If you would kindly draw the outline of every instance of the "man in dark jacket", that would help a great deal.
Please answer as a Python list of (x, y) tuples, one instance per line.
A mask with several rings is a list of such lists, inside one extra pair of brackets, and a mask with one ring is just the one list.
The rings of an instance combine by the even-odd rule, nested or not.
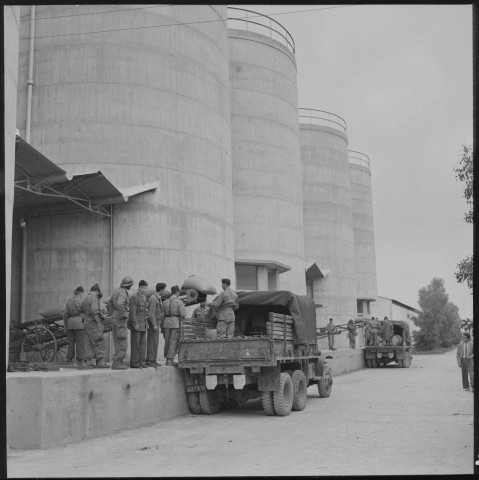
[[(474, 358), (473, 343), (470, 335), (467, 331), (462, 334), (462, 342), (458, 345), (456, 355), (458, 365), (461, 369), (462, 373), (462, 381), (464, 390), (474, 392)], [(470, 377), (470, 383), (468, 382)]]
[(337, 327), (335, 326), (333, 322), (333, 318), (330, 318), (328, 323), (325, 328), (326, 331), (328, 336), (328, 346), (329, 350), (337, 350), (334, 347), (335, 340), (334, 337), (337, 331)]
[(387, 316), (385, 316), (383, 321), (382, 328), (381, 336), (384, 343), (384, 345), (389, 346), (391, 345), (391, 340), (394, 334), (393, 325), (391, 321), (389, 320)]
[(66, 360), (73, 363), (76, 354), (76, 360), (79, 366), (86, 366), (86, 359), (85, 342), (86, 344), (85, 331), (82, 316), (83, 311), (81, 306), (84, 290), (82, 286), (80, 286), (75, 289), (73, 297), (67, 301), (63, 317), (64, 321), (64, 329), (68, 339), (69, 345)]
[(147, 318), (147, 302), (145, 294), (148, 286), (147, 282), (144, 280), (140, 280), (138, 290), (134, 295), (130, 296), (129, 305), (129, 322), (128, 327), (131, 331), (130, 336), (131, 353), (130, 360), (130, 368), (146, 368), (146, 344)]
[(127, 349), (128, 333), (127, 323), (129, 316), (129, 291), (134, 282), (132, 276), (127, 276), (123, 278), (120, 286), (113, 292), (112, 297), (113, 310), (112, 317), (112, 332), (113, 336), (115, 353), (113, 356), (112, 370), (122, 370), (130, 368), (123, 364)]
[(163, 325), (164, 317), (162, 296), (166, 287), (166, 283), (157, 283), (156, 285), (155, 292), (148, 298), (148, 311), (147, 315), (148, 321), (147, 348), (146, 365), (157, 368), (162, 365), (156, 362), (157, 358), (159, 341), (159, 331), (163, 329)]
[(87, 335), (86, 348), (86, 356), (88, 365), (99, 368), (107, 368), (104, 357), (105, 352), (104, 343), (103, 325), (101, 319), (100, 306), (98, 297), (101, 293), (100, 288), (98, 284), (94, 284), (89, 293), (82, 302), (82, 309), (84, 313), (84, 319), (83, 323)]
[(357, 327), (355, 323), (352, 319), (350, 319), (347, 325), (348, 334), (350, 346), (351, 349), (355, 349), (356, 344), (357, 328)]

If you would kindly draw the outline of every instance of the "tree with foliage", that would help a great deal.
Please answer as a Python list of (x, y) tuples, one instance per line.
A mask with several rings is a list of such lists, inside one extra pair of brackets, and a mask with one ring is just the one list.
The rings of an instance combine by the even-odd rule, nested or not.
[[(473, 223), (473, 150), (472, 146), (462, 145), (462, 156), (457, 166), (454, 170), (456, 179), (464, 183), (464, 197), (469, 207), (469, 208), (464, 217), (467, 223)], [(457, 264), (457, 269), (455, 273), (456, 278), (459, 283), (466, 282), (471, 291), (473, 288), (473, 255), (466, 257)]]
[(422, 351), (432, 350), (443, 347), (449, 347), (458, 343), (461, 339), (459, 311), (457, 306), (449, 301), (444, 285), (444, 280), (439, 278), (435, 277), (428, 286), (420, 289), (418, 293), (419, 298), (418, 303), (422, 310), (417, 317), (413, 318), (414, 324), (421, 329), (412, 333), (415, 345), (417, 350)]

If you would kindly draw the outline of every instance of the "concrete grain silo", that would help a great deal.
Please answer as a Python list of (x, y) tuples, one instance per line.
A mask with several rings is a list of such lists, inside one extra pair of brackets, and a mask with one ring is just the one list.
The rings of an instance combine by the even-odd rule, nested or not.
[(349, 150), (349, 165), (351, 188), (354, 235), (356, 282), (357, 310), (364, 315), (370, 314), (370, 302), (377, 300), (377, 286), (374, 231), (371, 180), (370, 160), (368, 156), (360, 152)]
[[(34, 313), (39, 302), (52, 303), (63, 301), (79, 283), (88, 288), (95, 281), (108, 293), (128, 274), (133, 276), (136, 286), (141, 278), (153, 285), (160, 280), (166, 282), (169, 288), (191, 274), (202, 275), (219, 287), (222, 276), (234, 279), (233, 226), (228, 51), (225, 5), (57, 5), (36, 7), (33, 82), (31, 109), (31, 144), (51, 160), (72, 174), (100, 171), (118, 188), (128, 190), (152, 182), (158, 182), (159, 189), (131, 198), (126, 204), (114, 205), (112, 219), (83, 213), (67, 216), (27, 219), (29, 276), (27, 286), (29, 293), (27, 312)], [(22, 21), (19, 74), (18, 126), (23, 137), (26, 127), (30, 10), (22, 7)]]
[(236, 276), (239, 288), (269, 290), (287, 289), (299, 294), (305, 294), (301, 172), (297, 110), (297, 74), (293, 39), (285, 29), (273, 19), (253, 12), (235, 8), (228, 8), (228, 28), (230, 73), (234, 216)]
[(317, 307), (317, 318), (318, 326), (325, 326), (331, 316), (336, 324), (343, 324), (356, 315), (356, 293), (353, 225), (351, 199), (351, 186), (349, 176), (346, 124), (342, 118), (334, 114), (318, 110), (300, 108), (299, 113), (299, 124), (301, 144), (301, 159), (303, 167), (303, 188), (305, 255), (309, 293), (321, 307)]

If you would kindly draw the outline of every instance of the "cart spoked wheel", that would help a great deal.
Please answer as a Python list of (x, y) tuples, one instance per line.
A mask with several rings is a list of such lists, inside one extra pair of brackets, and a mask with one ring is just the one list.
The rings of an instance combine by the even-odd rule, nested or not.
[(43, 326), (39, 326), (28, 330), (22, 342), (21, 349), (25, 361), (32, 363), (42, 363), (51, 361), (57, 350), (57, 342), (55, 337), (49, 329)]
[(69, 348), (68, 341), (64, 339), (61, 340), (57, 340), (57, 347), (51, 361), (53, 361), (59, 363), (67, 363), (68, 346)]

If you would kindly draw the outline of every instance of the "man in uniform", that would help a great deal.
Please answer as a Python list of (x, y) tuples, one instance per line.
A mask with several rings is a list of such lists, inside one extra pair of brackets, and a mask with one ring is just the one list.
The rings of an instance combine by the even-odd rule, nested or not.
[(221, 279), (223, 291), (212, 301), (211, 305), (217, 312), (216, 317), (218, 321), (216, 329), (218, 337), (223, 338), (231, 338), (234, 336), (235, 326), (235, 315), (234, 310), (237, 310), (239, 306), (239, 302), (237, 294), (230, 289), (230, 280), (227, 278)]
[(73, 363), (76, 354), (76, 360), (79, 366), (85, 366), (86, 362), (85, 341), (86, 343), (85, 332), (82, 316), (83, 311), (81, 306), (84, 290), (82, 286), (78, 286), (74, 292), (74, 297), (73, 297), (67, 301), (63, 317), (64, 321), (64, 329), (67, 336), (69, 345), (66, 360)]
[(328, 336), (328, 346), (329, 350), (336, 350), (336, 348), (334, 348), (334, 343), (335, 341), (334, 336), (338, 328), (334, 325), (333, 321), (333, 317), (329, 319), (329, 324), (327, 324), (325, 328), (327, 332)]
[(123, 364), (123, 360), (126, 354), (128, 336), (127, 321), (129, 317), (129, 291), (134, 282), (131, 276), (127, 276), (123, 278), (120, 286), (113, 292), (112, 297), (113, 310), (112, 317), (112, 330), (114, 343), (115, 353), (113, 357), (112, 369), (119, 370), (129, 369), (129, 367)]
[(364, 330), (365, 346), (369, 346), (371, 341), (371, 323), (372, 319), (366, 318), (364, 324)]
[(167, 366), (177, 366), (178, 364), (174, 360), (177, 353), (180, 323), (186, 316), (186, 310), (184, 304), (178, 297), (180, 290), (179, 286), (175, 285), (171, 289), (172, 296), (164, 302), (164, 307), (165, 317), (163, 326), (165, 343), (164, 354)]
[(355, 349), (356, 342), (357, 328), (357, 327), (355, 323), (352, 319), (350, 319), (347, 325), (348, 334), (350, 346), (351, 349)]
[(156, 292), (149, 297), (147, 315), (148, 322), (147, 345), (146, 365), (157, 368), (162, 365), (156, 362), (157, 358), (159, 341), (159, 331), (163, 329), (164, 316), (162, 296), (166, 287), (166, 283), (156, 283)]
[[(464, 390), (474, 392), (474, 356), (473, 343), (470, 335), (467, 331), (462, 334), (462, 341), (458, 346), (456, 354), (457, 362), (462, 371), (462, 381)], [(470, 377), (470, 383), (468, 382)]]
[(146, 352), (147, 308), (147, 302), (145, 294), (148, 286), (147, 282), (144, 280), (140, 280), (137, 292), (129, 297), (129, 314), (128, 327), (131, 331), (130, 336), (130, 344), (131, 348), (130, 361), (130, 368), (146, 368)]
[(377, 346), (378, 344), (378, 336), (381, 329), (381, 327), (380, 323), (377, 318), (373, 317), (371, 321), (370, 328), (370, 336), (371, 334), (370, 341), (370, 345), (373, 346)]
[(383, 320), (382, 331), (381, 336), (384, 343), (384, 345), (389, 346), (391, 345), (391, 340), (394, 333), (393, 325), (386, 315)]
[(192, 322), (193, 332), (198, 335), (202, 335), (206, 333), (208, 321), (209, 311), (209, 306), (208, 308), (205, 300), (193, 311), (192, 318)]
[(107, 368), (104, 357), (105, 352), (104, 343), (103, 325), (101, 319), (100, 306), (98, 297), (101, 293), (100, 288), (98, 284), (94, 284), (88, 294), (82, 302), (82, 309), (84, 313), (84, 318), (83, 323), (87, 337), (86, 346), (86, 352), (87, 364), (99, 368)]

